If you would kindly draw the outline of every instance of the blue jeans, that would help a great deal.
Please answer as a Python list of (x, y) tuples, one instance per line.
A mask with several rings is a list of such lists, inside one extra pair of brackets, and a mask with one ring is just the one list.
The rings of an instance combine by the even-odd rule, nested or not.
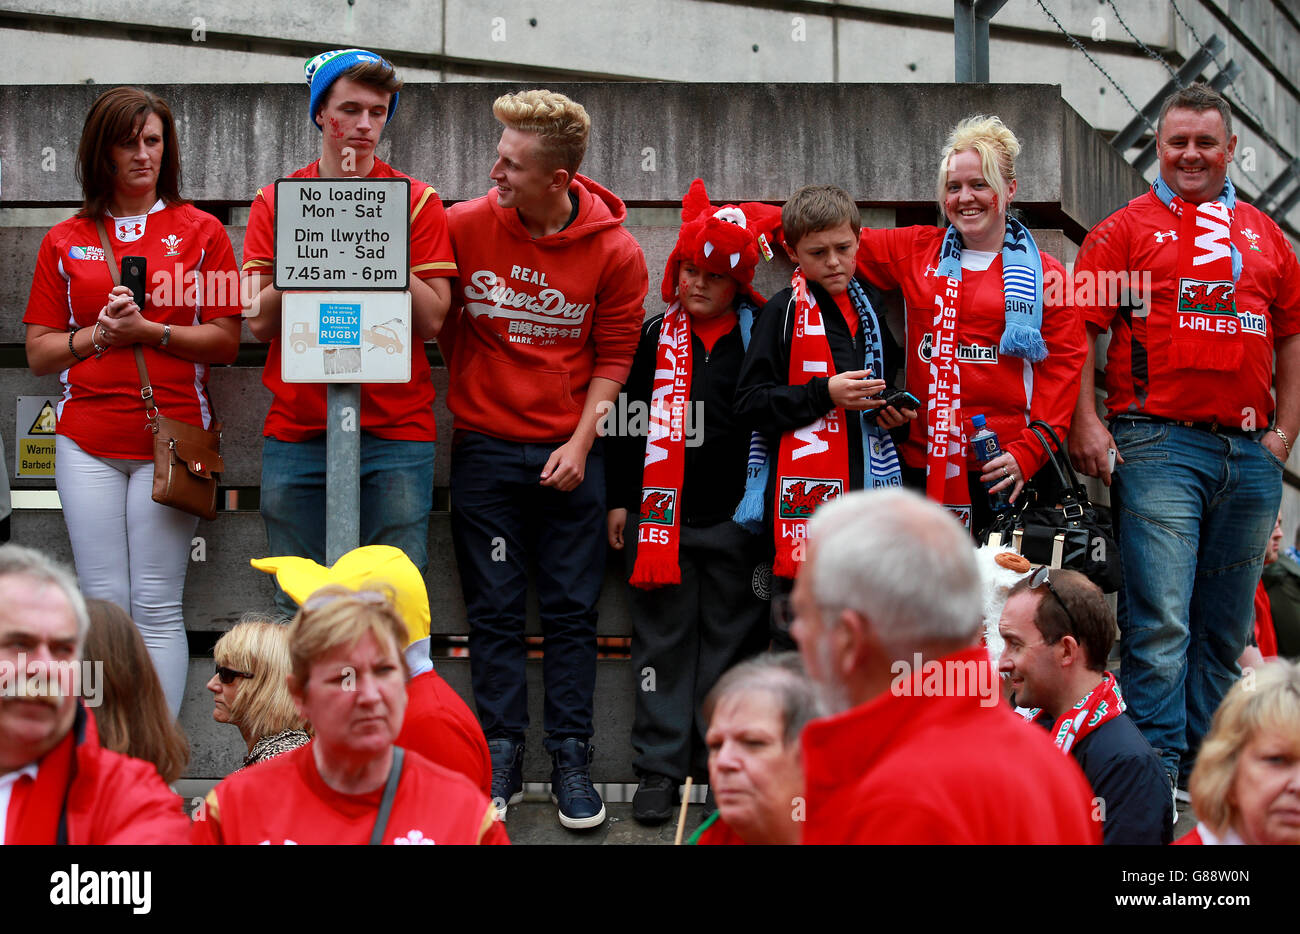
[(454, 432), (451, 462), (451, 526), (469, 626), (471, 676), (477, 712), (487, 738), (523, 742), (528, 724), (525, 627), (529, 564), (535, 562), (537, 594), (543, 634), (544, 726), (547, 752), (554, 752), (567, 737), (588, 741), (592, 733), (596, 664), (596, 606), (604, 576), (606, 552), (605, 462), (599, 438), (588, 455), (583, 483), (568, 493), (539, 485), (540, 473), (558, 444), (517, 443), (463, 430)]
[(1189, 773), (1214, 712), (1240, 672), (1237, 662), (1253, 628), (1253, 596), (1263, 568), (1263, 554), (1280, 505), (1282, 463), (1253, 436), (1224, 435), (1175, 425), (1119, 417), (1111, 431), (1124, 462), (1117, 467), (1111, 491), (1125, 580), (1118, 599), (1121, 636), (1121, 685), (1131, 715), (1172, 776)]
[[(363, 432), (361, 439), (360, 492), (360, 545), (385, 544), (401, 548), (423, 574), (428, 566), (428, 523), (432, 505), (434, 442), (388, 440)], [(263, 440), (261, 507), (271, 556), (295, 555), (326, 563), (326, 441), (324, 435), (304, 442), (284, 442), (269, 436)], [(286, 614), (296, 612), (296, 605), (281, 591), (277, 590), (277, 603)]]

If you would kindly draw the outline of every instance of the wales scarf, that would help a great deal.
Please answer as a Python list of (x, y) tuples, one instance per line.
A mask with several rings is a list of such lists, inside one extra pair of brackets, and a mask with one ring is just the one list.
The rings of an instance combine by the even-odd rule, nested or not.
[(643, 476), (636, 560), (629, 583), (643, 590), (679, 584), (681, 579), (679, 557), (681, 521), (679, 511), (685, 466), (685, 421), (692, 381), (692, 334), (689, 313), (675, 300), (664, 314), (656, 354)]
[[(935, 274), (942, 282), (937, 295), (932, 330), (927, 412), (927, 496), (954, 512), (967, 527), (970, 522), (970, 501), (967, 483), (967, 439), (961, 410), (959, 368), (956, 357), (958, 312), (961, 306), (963, 242), (955, 227), (949, 225), (943, 241)], [(1005, 322), (999, 350), (1036, 364), (1048, 355), (1042, 335), (1043, 275), (1041, 256), (1031, 232), (1019, 220), (1008, 216), (1001, 254)]]
[[(1101, 681), (1091, 692), (1063, 714), (1055, 723), (1052, 733), (1054, 743), (1066, 754), (1087, 735), (1124, 711), (1126, 707), (1115, 678), (1110, 672), (1106, 672)], [(1027, 721), (1034, 722), (1040, 719), (1043, 712), (1041, 708), (1034, 708), (1025, 714)]]
[[(807, 521), (819, 505), (840, 497), (849, 486), (849, 461), (844, 410), (833, 405), (827, 413), (808, 425), (782, 434), (777, 456), (776, 509), (774, 520), (775, 554), (773, 572), (778, 576), (794, 578), (804, 557)], [(792, 298), (795, 304), (795, 317), (789, 355), (788, 386), (802, 386), (817, 377), (831, 377), (837, 372), (826, 335), (824, 319), (801, 268), (796, 268), (792, 277)]]
[(1228, 178), (1218, 199), (1195, 205), (1188, 204), (1175, 193), (1162, 177), (1158, 175), (1152, 191), (1178, 219), (1177, 256), (1178, 285), (1170, 338), (1170, 362), (1175, 369), (1215, 370), (1235, 372), (1240, 366), (1243, 354), (1242, 335), (1235, 304), (1235, 286), (1240, 277), (1242, 266), (1241, 256), (1231, 237), (1235, 212), (1235, 188)]

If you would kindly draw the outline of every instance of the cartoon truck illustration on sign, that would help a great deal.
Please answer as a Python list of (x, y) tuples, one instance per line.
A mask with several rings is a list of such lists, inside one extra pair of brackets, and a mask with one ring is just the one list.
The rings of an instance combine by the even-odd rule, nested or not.
[[(363, 342), (382, 349), (391, 354), (400, 352), (403, 347), (401, 340), (393, 329), (384, 325), (376, 325), (361, 332)], [(305, 322), (299, 321), (294, 323), (289, 336), (289, 341), (295, 353), (302, 354), (309, 348), (319, 347), (317, 333)]]

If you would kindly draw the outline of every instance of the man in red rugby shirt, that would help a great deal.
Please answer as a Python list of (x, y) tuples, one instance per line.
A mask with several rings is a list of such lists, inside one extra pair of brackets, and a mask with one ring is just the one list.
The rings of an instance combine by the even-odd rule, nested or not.
[[(1092, 347), (1083, 369), (1078, 406), (1071, 429), (1070, 448), (1078, 468), (1110, 485), (1125, 580), (1119, 595), (1120, 680), (1133, 720), (1159, 754), (1172, 782), (1184, 786), (1214, 712), (1239, 673), (1237, 663), (1251, 631), (1253, 593), (1260, 578), (1264, 549), (1280, 505), (1282, 469), (1300, 429), (1300, 262), (1277, 225), (1253, 206), (1238, 201), (1227, 171), (1237, 145), (1227, 101), (1205, 85), (1194, 85), (1167, 98), (1158, 121), (1159, 175), (1153, 187), (1095, 227), (1078, 253), (1074, 293), (1092, 335), (1110, 330), (1106, 369), (1109, 432), (1095, 413)], [(1124, 302), (1101, 286), (1117, 276), (1151, 282), (1151, 294)]]

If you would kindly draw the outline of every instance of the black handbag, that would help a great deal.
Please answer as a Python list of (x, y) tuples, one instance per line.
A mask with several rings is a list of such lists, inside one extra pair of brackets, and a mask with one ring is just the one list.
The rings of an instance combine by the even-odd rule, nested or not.
[(980, 543), (999, 542), (1010, 545), (1033, 563), (1080, 571), (1106, 593), (1117, 591), (1122, 582), (1122, 564), (1113, 533), (1112, 518), (1109, 508), (1091, 503), (1070, 462), (1066, 447), (1049, 424), (1036, 419), (1029, 426), (1046, 451), (1048, 469), (1040, 472), (1023, 490), (1018, 506), (995, 520), (979, 537)]

